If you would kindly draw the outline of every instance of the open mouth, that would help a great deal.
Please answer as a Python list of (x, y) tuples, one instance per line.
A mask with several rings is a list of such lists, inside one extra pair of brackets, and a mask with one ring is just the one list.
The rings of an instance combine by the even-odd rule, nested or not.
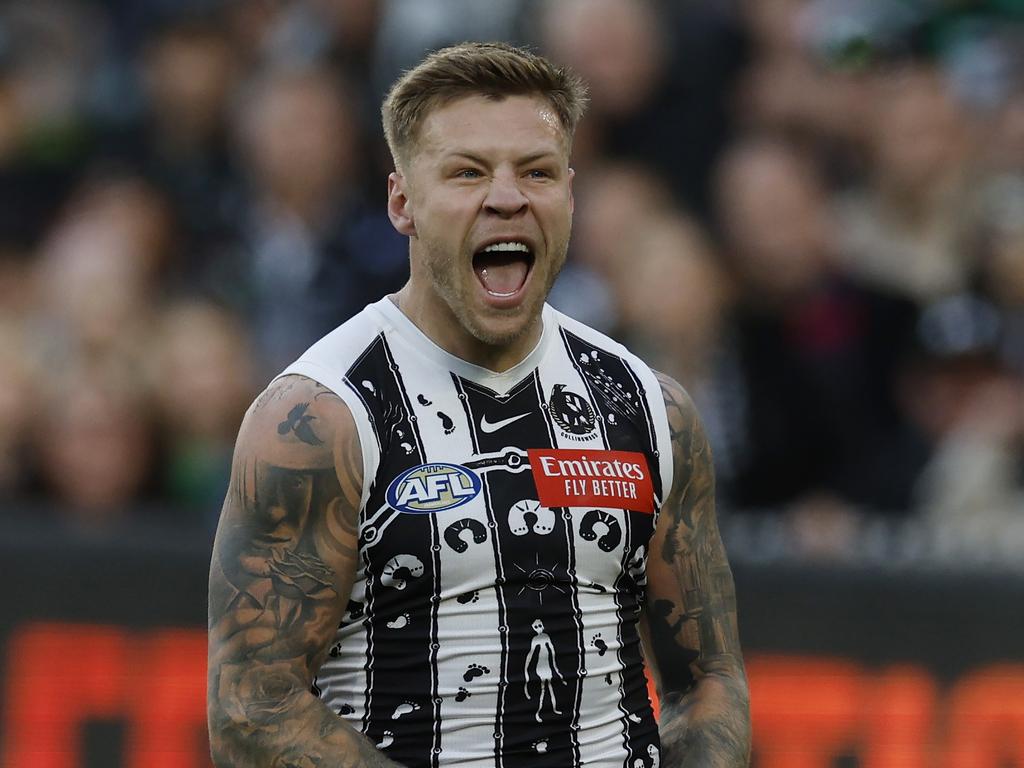
[(508, 299), (516, 296), (523, 288), (526, 283), (534, 262), (533, 252), (527, 244), (520, 241), (503, 241), (488, 245), (475, 254), (473, 260), (473, 268), (478, 280), (489, 295), (498, 299)]

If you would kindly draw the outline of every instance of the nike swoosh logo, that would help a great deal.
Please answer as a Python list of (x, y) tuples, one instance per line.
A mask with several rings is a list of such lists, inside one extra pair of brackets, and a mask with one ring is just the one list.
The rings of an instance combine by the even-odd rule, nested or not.
[(524, 413), (495, 422), (488, 422), (486, 415), (482, 418), (480, 424), (481, 431), (488, 434), (495, 432), (529, 415), (529, 413)]

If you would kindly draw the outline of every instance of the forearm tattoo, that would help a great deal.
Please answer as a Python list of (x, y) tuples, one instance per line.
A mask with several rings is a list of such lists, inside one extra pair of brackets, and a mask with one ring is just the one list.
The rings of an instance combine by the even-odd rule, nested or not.
[(729, 768), (748, 765), (750, 744), (749, 706), (747, 688), (739, 644), (733, 579), (716, 522), (714, 476), (709, 446), (691, 399), (673, 379), (659, 375), (668, 414), (674, 456), (675, 480), (662, 512), (669, 521), (659, 534), (659, 551), (652, 551), (649, 567), (648, 618), (651, 651), (660, 674), (662, 716), (660, 723), (663, 764), (671, 766), (701, 766)]
[(338, 623), (355, 572), (357, 523), (363, 474), (356, 430), (350, 423), (339, 429), (348, 415), (337, 396), (308, 379), (288, 377), (275, 382), (251, 408), (239, 437), (232, 477), (216, 539), (210, 574), (209, 623), (210, 640), (208, 702), (211, 749), (217, 766), (292, 768), (375, 766), (395, 766), (366, 739), (328, 709), (310, 691), (311, 678), (323, 660)]

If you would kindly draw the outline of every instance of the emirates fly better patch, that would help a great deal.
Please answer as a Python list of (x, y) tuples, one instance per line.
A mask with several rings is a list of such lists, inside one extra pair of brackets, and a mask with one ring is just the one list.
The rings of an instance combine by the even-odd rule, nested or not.
[(654, 510), (653, 485), (645, 455), (638, 452), (602, 450), (549, 449), (528, 449), (528, 454), (531, 470), (539, 495), (539, 502), (548, 507), (598, 506), (632, 510), (652, 514)]

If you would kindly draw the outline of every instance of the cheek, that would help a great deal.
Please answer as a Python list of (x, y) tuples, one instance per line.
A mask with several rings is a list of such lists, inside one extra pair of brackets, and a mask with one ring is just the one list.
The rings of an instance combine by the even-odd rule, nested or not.
[(549, 248), (562, 248), (566, 246), (572, 227), (572, 219), (571, 210), (562, 205), (559, 209), (552, 211), (542, 221), (542, 225), (549, 240)]
[(414, 219), (419, 234), (435, 240), (458, 241), (465, 238), (475, 219), (478, 208), (472, 201), (455, 199), (438, 201), (431, 204), (417, 208), (418, 213)]
[(547, 222), (549, 226), (559, 230), (566, 230), (570, 229), (574, 208), (574, 200), (570, 189), (560, 189), (547, 196), (536, 199), (533, 204), (536, 214), (543, 222)]

